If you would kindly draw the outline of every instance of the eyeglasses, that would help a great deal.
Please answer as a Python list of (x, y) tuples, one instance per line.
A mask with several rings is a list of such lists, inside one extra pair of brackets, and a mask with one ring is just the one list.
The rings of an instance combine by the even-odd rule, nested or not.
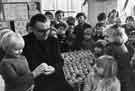
[(36, 32), (41, 33), (45, 33), (49, 30), (51, 29), (49, 28), (45, 29), (36, 29)]

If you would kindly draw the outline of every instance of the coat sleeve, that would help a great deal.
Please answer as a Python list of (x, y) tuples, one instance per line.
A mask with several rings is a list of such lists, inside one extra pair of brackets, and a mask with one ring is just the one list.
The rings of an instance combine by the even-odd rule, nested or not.
[(5, 71), (3, 73), (6, 79), (10, 81), (10, 82), (14, 82), (16, 84), (12, 84), (14, 85), (17, 84), (15, 85), (21, 86), (25, 86), (26, 89), (30, 87), (31, 87), (34, 82), (34, 78), (32, 73), (30, 72), (29, 72), (26, 74), (22, 76), (19, 76), (16, 72), (14, 68), (11, 64), (4, 62), (3, 61), (3, 66), (2, 67), (4, 68), (1, 68)]
[(5, 91), (5, 83), (3, 78), (0, 74), (0, 91)]

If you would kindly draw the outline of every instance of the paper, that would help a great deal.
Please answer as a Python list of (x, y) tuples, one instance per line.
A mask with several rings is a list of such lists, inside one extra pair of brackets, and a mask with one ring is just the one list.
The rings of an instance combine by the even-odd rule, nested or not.
[(27, 23), (27, 21), (16, 21), (14, 22), (15, 28), (15, 32), (16, 32), (22, 35), (23, 36), (28, 34), (26, 27)]
[(5, 20), (28, 20), (28, 11), (27, 4), (4, 4), (3, 8), (4, 6), (4, 10)]
[(10, 22), (8, 21), (1, 21), (0, 24), (0, 28), (6, 27), (10, 28)]
[(30, 18), (35, 15), (39, 13), (40, 13), (40, 3), (36, 2), (30, 2), (29, 4), (28, 2), (29, 8), (29, 18)]

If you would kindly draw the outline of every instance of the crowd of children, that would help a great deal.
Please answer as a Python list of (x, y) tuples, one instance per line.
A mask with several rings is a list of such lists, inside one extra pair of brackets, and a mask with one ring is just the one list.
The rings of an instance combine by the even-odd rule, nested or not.
[[(100, 13), (97, 17), (98, 22), (96, 23), (94, 27), (87, 23), (86, 20), (87, 18), (84, 12), (77, 13), (77, 14), (75, 18), (71, 16), (65, 19), (64, 16), (64, 12), (60, 10), (56, 11), (55, 15), (55, 19), (51, 12), (46, 12), (44, 15), (51, 21), (50, 28), (50, 32), (49, 36), (52, 36), (58, 39), (60, 45), (61, 51), (62, 52), (66, 52), (84, 49), (85, 50), (90, 50), (94, 54), (97, 59), (95, 62), (94, 67), (93, 65), (94, 72), (89, 74), (87, 78), (85, 79), (84, 84), (83, 91), (135, 91), (135, 75), (133, 67), (134, 67), (134, 46), (128, 44), (128, 36), (135, 32), (135, 22), (133, 17), (132, 16), (128, 16), (124, 24), (122, 24), (118, 13), (117, 10), (113, 9), (108, 15), (108, 16), (103, 12)], [(6, 29), (2, 29), (5, 31), (0, 33), (0, 46), (4, 52), (5, 56), (2, 59), (0, 65), (0, 73), (2, 76), (4, 80), (0, 81), (0, 82), (4, 82), (5, 80), (5, 85), (6, 91), (31, 91), (34, 86), (33, 83), (34, 79), (42, 73), (47, 74), (47, 72), (53, 73), (53, 68), (50, 66), (44, 64), (44, 63), (38, 66), (35, 70), (31, 72), (28, 65), (27, 60), (24, 56), (21, 55), (22, 52), (24, 47), (25, 43), (22, 37), (14, 32), (10, 31)], [(27, 28), (29, 32), (30, 31), (29, 26), (28, 24)]]
[[(117, 80), (117, 90), (114, 85), (115, 90), (104, 90), (100, 88), (100, 90), (90, 90), (89, 88), (89, 91), (120, 91), (120, 85), (121, 83), (121, 91), (134, 91), (135, 87), (133, 83), (134, 83), (134, 74), (133, 69), (131, 65), (131, 61), (133, 61), (134, 47), (135, 46), (129, 45), (128, 40), (128, 36), (132, 35), (134, 33), (135, 29), (135, 22), (133, 17), (132, 16), (128, 16), (125, 21), (125, 23), (122, 23), (120, 19), (119, 14), (117, 10), (113, 9), (107, 16), (104, 12), (102, 12), (98, 15), (97, 16), (97, 24), (93, 27), (89, 24), (86, 22), (86, 18), (85, 14), (81, 12), (77, 14), (75, 18), (71, 16), (64, 20), (62, 18), (64, 15), (64, 13), (59, 11), (59, 15), (57, 12), (57, 17), (59, 16), (59, 20), (61, 15), (61, 21), (62, 22), (56, 24), (54, 27), (56, 28), (56, 36), (57, 34), (59, 41), (60, 39), (61, 51), (63, 52), (67, 52), (76, 50), (80, 50), (82, 49), (86, 50), (88, 49), (92, 51), (96, 58), (97, 58), (103, 55), (109, 55), (113, 57), (118, 65), (118, 75), (117, 73), (118, 78), (120, 81), (120, 83)], [(60, 29), (56, 26), (62, 27), (64, 28), (61, 28), (61, 34), (64, 36), (62, 37), (59, 36)]]

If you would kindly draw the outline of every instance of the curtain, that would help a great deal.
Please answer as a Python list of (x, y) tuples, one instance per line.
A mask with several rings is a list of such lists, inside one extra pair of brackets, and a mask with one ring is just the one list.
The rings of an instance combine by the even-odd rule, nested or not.
[(77, 13), (82, 11), (82, 5), (84, 1), (85, 0), (41, 0), (42, 4), (41, 2), (42, 6), (42, 12), (44, 13), (46, 11), (50, 11), (54, 13), (56, 10), (62, 10), (66, 12), (65, 15), (68, 16), (72, 15), (75, 16), (76, 14)]

